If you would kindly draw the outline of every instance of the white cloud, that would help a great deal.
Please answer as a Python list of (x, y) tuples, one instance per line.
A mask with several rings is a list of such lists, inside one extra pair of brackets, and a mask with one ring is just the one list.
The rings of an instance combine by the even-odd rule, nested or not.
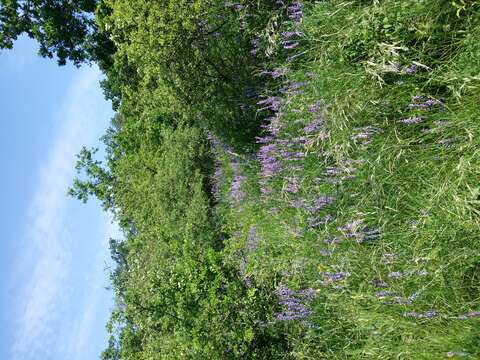
[[(73, 257), (67, 225), (68, 217), (76, 215), (68, 213), (70, 200), (66, 197), (66, 190), (74, 176), (75, 156), (83, 145), (93, 144), (107, 124), (105, 117), (109, 117), (109, 111), (105, 111), (105, 105), (98, 90), (100, 77), (99, 71), (94, 68), (82, 68), (77, 74), (74, 82), (65, 97), (65, 101), (59, 112), (63, 124), (55, 139), (52, 149), (38, 176), (38, 186), (31, 204), (27, 220), (25, 241), (22, 247), (23, 254), (18, 259), (16, 272), (13, 280), (15, 285), (24, 284), (21, 288), (13, 291), (17, 300), (17, 308), (14, 314), (17, 320), (15, 339), (12, 349), (12, 357), (19, 360), (34, 359), (47, 359), (47, 354), (53, 353), (52, 348), (60, 349), (59, 338), (66, 335), (59, 333), (58, 323), (68, 308), (66, 304), (68, 298), (73, 292), (71, 280)], [(84, 322), (88, 323), (94, 311), (87, 309)]]
[[(70, 354), (68, 359), (77, 360), (84, 360), (91, 347), (90, 340), (92, 335), (91, 330), (96, 327), (98, 328), (99, 314), (103, 315), (105, 309), (100, 308), (106, 303), (105, 298), (111, 296), (105, 291), (99, 291), (106, 285), (104, 279), (98, 275), (104, 272), (105, 259), (108, 253), (108, 238), (121, 238), (121, 234), (117, 224), (113, 222), (110, 216), (105, 215), (104, 222), (104, 228), (103, 239), (105, 239), (102, 245), (104, 251), (98, 254), (96, 260), (96, 268), (94, 272), (95, 275), (90, 283), (88, 294), (89, 294), (85, 302), (86, 306), (79, 320), (74, 326), (69, 343)], [(102, 322), (100, 325), (104, 326), (106, 322)], [(92, 356), (98, 356), (95, 352)]]

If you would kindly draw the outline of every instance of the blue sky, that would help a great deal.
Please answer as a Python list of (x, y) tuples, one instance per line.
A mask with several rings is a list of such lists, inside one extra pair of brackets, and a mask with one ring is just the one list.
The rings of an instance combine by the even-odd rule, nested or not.
[(37, 47), (33, 41), (20, 38), (13, 51), (0, 51), (0, 163), (2, 171), (0, 178), (0, 225), (2, 229), (0, 248), (0, 359), (25, 360), (82, 360), (97, 359), (107, 340), (105, 325), (112, 306), (112, 294), (104, 288), (108, 286), (108, 272), (105, 267), (109, 264), (108, 237), (119, 237), (118, 229), (101, 210), (99, 204), (93, 201), (85, 205), (64, 195), (74, 176), (75, 156), (83, 146), (99, 146), (98, 138), (105, 132), (112, 114), (110, 104), (104, 100), (98, 83), (102, 76), (95, 67), (76, 68), (69, 65), (59, 68), (54, 61), (42, 59), (36, 55)]

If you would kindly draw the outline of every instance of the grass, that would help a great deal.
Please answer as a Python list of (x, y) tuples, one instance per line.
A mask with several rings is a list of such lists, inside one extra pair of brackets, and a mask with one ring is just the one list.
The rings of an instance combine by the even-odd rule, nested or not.
[[(317, 294), (311, 308), (313, 312), (307, 319), (284, 322), (291, 349), (290, 357), (298, 359), (433, 359), (454, 356), (474, 359), (480, 357), (478, 318), (457, 319), (463, 314), (480, 310), (479, 184), (480, 172), (479, 122), (480, 18), (478, 3), (473, 2), (458, 14), (448, 1), (337, 1), (331, 0), (305, 5), (300, 46), (295, 52), (302, 55), (290, 62), (280, 49), (269, 66), (291, 69), (283, 83), (270, 82), (266, 92), (273, 95), (287, 82), (308, 82), (299, 93), (281, 94), (280, 139), (286, 143), (299, 136), (307, 136), (310, 140), (300, 149), (306, 155), (299, 161), (282, 161), (282, 170), (268, 180), (274, 191), (267, 196), (260, 192), (260, 164), (248, 154), (257, 149), (253, 146), (238, 156), (245, 179), (241, 187), (247, 196), (239, 203), (229, 198), (229, 183), (234, 176), (228, 155), (221, 157), (224, 178), (218, 210), (225, 221), (225, 231), (233, 235), (224, 250), (225, 258), (244, 263), (244, 279), (255, 278), (259, 284), (286, 285), (296, 290), (314, 288)], [(333, 196), (334, 202), (323, 207), (316, 215), (304, 207), (291, 206), (302, 199), (310, 203), (322, 195)], [(303, 129), (316, 117), (324, 120), (323, 128), (307, 135)], [(328, 213), (333, 219), (312, 229), (312, 221), (324, 218)], [(327, 273), (347, 274), (340, 281), (328, 281)], [(287, 191), (292, 177), (299, 183), (298, 193)], [(343, 174), (329, 177), (324, 172), (333, 167)], [(318, 100), (322, 104), (315, 114), (309, 110)], [(430, 99), (436, 102), (426, 109), (420, 106)], [(418, 118), (418, 123), (406, 124), (401, 121)], [(352, 177), (338, 183), (331, 182), (343, 176)], [(405, 70), (414, 64), (417, 70), (410, 74)], [(382, 290), (390, 293), (382, 298), (378, 294)], [(252, 246), (252, 227), (257, 238)]]

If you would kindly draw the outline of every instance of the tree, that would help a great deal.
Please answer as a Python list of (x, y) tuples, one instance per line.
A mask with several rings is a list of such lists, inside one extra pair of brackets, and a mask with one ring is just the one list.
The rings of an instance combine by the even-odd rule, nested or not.
[(108, 65), (110, 56), (114, 51), (114, 45), (105, 34), (99, 32), (95, 22), (95, 13), (99, 0), (32, 0), (28, 1), (16, 0), (0, 0), (0, 48), (12, 49), (15, 40), (24, 33), (31, 38), (37, 40), (40, 46), (39, 53), (42, 57), (52, 58), (56, 56), (59, 65), (65, 65), (68, 59), (77, 66), (86, 61), (95, 61), (99, 59), (102, 63), (100, 67)]

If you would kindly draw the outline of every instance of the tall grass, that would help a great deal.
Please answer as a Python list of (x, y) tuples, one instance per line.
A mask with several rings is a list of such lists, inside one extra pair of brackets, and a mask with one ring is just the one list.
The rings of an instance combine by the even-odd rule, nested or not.
[[(298, 359), (435, 359), (452, 356), (479, 358), (480, 276), (479, 198), (480, 160), (479, 134), (480, 8), (477, 2), (458, 2), (456, 7), (449, 1), (332, 1), (304, 4), (302, 24), (286, 24), (279, 31), (299, 29), (302, 34), (293, 53), (279, 49), (267, 69), (289, 68), (288, 75), (268, 84), (266, 94), (279, 94), (281, 105), (279, 112), (280, 129), (275, 157), (283, 164), (281, 170), (267, 180), (273, 191), (265, 196), (260, 190), (263, 175), (257, 162), (244, 157), (242, 171), (248, 177), (243, 186), (247, 195), (241, 204), (222, 208), (230, 230), (236, 233), (225, 250), (228, 257), (243, 262), (245, 278), (254, 277), (260, 284), (270, 282), (296, 289), (315, 289), (317, 296), (310, 305), (313, 312), (307, 318), (282, 322), (293, 350), (288, 355)], [(299, 161), (285, 160), (279, 153), (294, 137), (308, 136)], [(315, 212), (305, 205), (321, 196), (329, 196), (335, 200)], [(287, 82), (305, 82), (300, 91), (278, 92)], [(315, 118), (323, 120), (322, 127), (306, 133), (305, 129)], [(252, 226), (256, 234), (255, 247), (251, 245)], [(310, 109), (319, 101), (317, 111)], [(223, 163), (228, 174), (228, 160)], [(298, 186), (291, 187), (292, 177)]]

